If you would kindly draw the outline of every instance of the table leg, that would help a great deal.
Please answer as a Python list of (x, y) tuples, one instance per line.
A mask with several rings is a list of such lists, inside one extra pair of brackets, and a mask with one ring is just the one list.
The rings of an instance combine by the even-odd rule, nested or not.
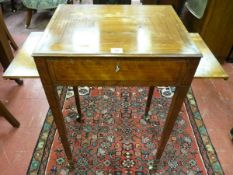
[(73, 86), (74, 95), (75, 97), (76, 107), (78, 112), (79, 118), (76, 120), (79, 122), (81, 122), (82, 115), (81, 112), (80, 101), (78, 89), (78, 86)]
[(8, 41), (9, 41), (6, 34), (6, 31), (4, 30), (3, 21), (2, 22), (0, 18), (0, 48), (1, 58), (1, 62), (3, 65), (4, 69), (6, 69), (12, 60), (14, 58), (13, 53), (10, 46)]
[(60, 104), (58, 95), (56, 86), (48, 85), (44, 85), (44, 89), (50, 106), (52, 113), (53, 114), (55, 123), (58, 130), (59, 135), (61, 139), (62, 144), (64, 148), (66, 155), (70, 165), (72, 168), (74, 167), (72, 153), (70, 148), (70, 144), (67, 137), (67, 132), (66, 127), (64, 122), (64, 118), (62, 113), (61, 106)]
[(2, 103), (0, 100), (0, 115), (1, 115), (14, 127), (19, 128), (20, 124), (16, 119), (7, 109)]
[(16, 12), (17, 8), (16, 10), (15, 1), (16, 0), (11, 0), (11, 4), (12, 12)]
[(145, 117), (149, 116), (148, 115), (148, 114), (150, 107), (153, 95), (154, 89), (156, 87), (152, 86), (150, 88), (149, 86), (149, 91), (146, 105), (145, 112)]
[(11, 80), (15, 80), (16, 83), (21, 86), (22, 84), (23, 86), (23, 82), (24, 83), (22, 79), (13, 79)]
[(184, 99), (185, 98), (189, 88), (189, 86), (186, 86), (182, 87), (176, 87), (176, 89), (173, 97), (172, 102), (170, 106), (167, 118), (162, 132), (161, 139), (159, 142), (158, 149), (157, 148), (156, 158), (154, 166), (154, 167), (158, 166), (155, 164), (158, 163), (162, 155), (169, 138), (174, 126), (175, 122), (177, 118), (183, 103)]
[(44, 59), (37, 58), (35, 61), (37, 68), (38, 71), (41, 79), (48, 102), (51, 109), (58, 132), (61, 139), (61, 141), (70, 166), (73, 170), (74, 166), (73, 158), (72, 154), (69, 141), (67, 137), (67, 132), (65, 124), (64, 119), (62, 112), (61, 102), (59, 99), (58, 93), (57, 92), (57, 88), (56, 84), (53, 84), (53, 82), (49, 76), (50, 75), (49, 72), (48, 68), (47, 63)]
[(31, 22), (32, 14), (33, 14), (33, 10), (28, 8), (27, 11), (26, 22), (25, 27), (28, 28)]

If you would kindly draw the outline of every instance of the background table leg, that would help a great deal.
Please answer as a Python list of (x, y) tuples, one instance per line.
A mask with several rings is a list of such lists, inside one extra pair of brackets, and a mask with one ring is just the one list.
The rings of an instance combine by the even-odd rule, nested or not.
[(5, 24), (1, 8), (0, 9), (0, 25), (1, 27), (4, 31), (12, 47), (15, 51), (19, 48), (18, 47), (16, 43), (10, 33), (8, 29), (7, 28), (6, 24)]
[(156, 87), (152, 86), (150, 88), (149, 86), (149, 91), (146, 105), (145, 112), (145, 117), (149, 116), (148, 115), (149, 109), (150, 109), (151, 101), (153, 96), (154, 88)]
[(80, 101), (78, 89), (78, 86), (73, 86), (74, 95), (75, 97), (76, 107), (78, 112), (79, 118), (76, 119), (78, 120), (76, 121), (81, 122), (82, 115), (81, 112)]
[(7, 109), (2, 103), (0, 100), (0, 115), (2, 115), (13, 127), (17, 127), (17, 129), (20, 125), (20, 124), (16, 119)]

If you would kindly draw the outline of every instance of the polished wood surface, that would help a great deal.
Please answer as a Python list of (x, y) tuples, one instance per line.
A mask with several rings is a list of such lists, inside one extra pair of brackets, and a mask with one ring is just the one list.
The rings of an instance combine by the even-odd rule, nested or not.
[(224, 70), (220, 64), (217, 59), (210, 50), (203, 40), (199, 34), (195, 33), (191, 33), (190, 35), (196, 45), (200, 50), (203, 55), (197, 69), (195, 74), (195, 78), (220, 78), (227, 79), (229, 76)]
[[(102, 86), (106, 85), (115, 86), (150, 86), (150, 90), (145, 114), (147, 114), (150, 106), (153, 92), (153, 87), (160, 85), (169, 85), (178, 87), (170, 109), (168, 115), (156, 155), (156, 160), (160, 159), (172, 130), (186, 93), (189, 88), (200, 59), (202, 55), (195, 45), (171, 6), (120, 6), (109, 5), (95, 6), (91, 5), (77, 6), (61, 5), (57, 9), (46, 29), (40, 41), (32, 55), (33, 55), (45, 92), (49, 102), (62, 143), (70, 165), (74, 165), (73, 159), (68, 139), (66, 135), (66, 129), (56, 90), (57, 85), (71, 86), (75, 87), (82, 85), (97, 85)], [(76, 101), (79, 101), (78, 96), (76, 96)]]
[(39, 78), (39, 75), (37, 70), (36, 65), (32, 56), (31, 55), (32, 52), (42, 35), (44, 33), (42, 32), (32, 32), (28, 37), (24, 43), (21, 49), (19, 49), (11, 63), (5, 72), (4, 71), (3, 77), (8, 78)]
[(35, 56), (49, 56), (54, 57), (61, 56), (68, 57), (85, 56), (89, 57), (90, 55), (101, 56), (108, 56), (121, 57), (122, 55), (131, 57), (132, 55), (150, 57), (175, 57), (179, 56), (186, 57), (200, 57), (201, 54), (192, 41), (187, 31), (171, 6), (141, 6), (119, 5), (84, 5), (80, 6), (64, 5), (60, 5), (54, 14), (44, 33), (42, 38), (33, 54)]
[(181, 78), (179, 74), (187, 70), (187, 62), (184, 60), (175, 60), (171, 59), (159, 58), (155, 61), (151, 58), (151, 60), (147, 60), (146, 57), (134, 58), (132, 57), (128, 60), (125, 58), (121, 60), (114, 58), (108, 58), (98, 57), (94, 58), (85, 58), (81, 60), (75, 61), (72, 59), (60, 58), (56, 60), (48, 60), (48, 65), (50, 72), (51, 77), (54, 83), (61, 84), (66, 84), (67, 79), (74, 84), (78, 81), (80, 85), (104, 85), (109, 85), (109, 80), (111, 85), (125, 85), (129, 83), (125, 81), (131, 81), (131, 85), (137, 85), (141, 79), (141, 85), (147, 84), (147, 86), (150, 81), (152, 85), (153, 83), (155, 75), (159, 75), (156, 80), (156, 83), (165, 85), (178, 84)]
[[(34, 48), (39, 41), (42, 36), (43, 32), (32, 32), (29, 36), (20, 50), (19, 50), (14, 59), (11, 63), (7, 70), (4, 72), (3, 77), (8, 78), (39, 78), (39, 75), (33, 58), (31, 54)], [(190, 36), (203, 55), (200, 62), (195, 74), (195, 78), (223, 78), (227, 80), (228, 76), (227, 74), (219, 63), (215, 56), (212, 53), (203, 40), (199, 34), (195, 33), (190, 33)], [(114, 68), (113, 66), (111, 70), (115, 70), (115, 66)], [(83, 74), (83, 72), (80, 73)], [(61, 68), (63, 67), (62, 65)]]

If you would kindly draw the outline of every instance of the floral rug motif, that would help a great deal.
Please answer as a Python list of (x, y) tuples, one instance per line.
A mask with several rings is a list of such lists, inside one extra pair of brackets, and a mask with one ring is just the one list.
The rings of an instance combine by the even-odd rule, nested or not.
[(69, 167), (50, 111), (47, 116), (28, 170), (28, 174), (61, 174), (94, 175), (126, 175), (173, 174), (224, 174), (203, 122), (193, 95), (191, 89), (189, 92), (176, 122), (175, 127), (171, 135), (162, 157), (155, 172), (151, 170), (166, 117), (172, 98), (174, 88), (164, 87), (159, 87), (155, 89), (151, 105), (150, 111), (148, 116), (144, 116), (145, 106), (147, 98), (148, 88), (124, 87), (92, 87), (90, 93), (80, 97), (83, 116), (83, 123), (76, 122), (77, 114), (72, 88), (63, 89), (61, 93), (61, 101), (63, 105), (63, 112), (73, 155), (75, 162), (75, 168), (72, 172)]

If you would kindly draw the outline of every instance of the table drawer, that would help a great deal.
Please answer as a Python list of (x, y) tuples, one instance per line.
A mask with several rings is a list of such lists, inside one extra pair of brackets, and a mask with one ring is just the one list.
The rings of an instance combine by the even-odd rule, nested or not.
[(58, 82), (61, 81), (90, 81), (94, 80), (107, 81), (144, 81), (173, 82), (177, 82), (180, 74), (183, 68), (185, 68), (185, 61), (162, 61), (164, 62), (156, 61), (136, 61), (126, 60), (128, 61), (120, 60), (64, 60), (50, 60), (49, 69), (51, 73), (54, 80)]

